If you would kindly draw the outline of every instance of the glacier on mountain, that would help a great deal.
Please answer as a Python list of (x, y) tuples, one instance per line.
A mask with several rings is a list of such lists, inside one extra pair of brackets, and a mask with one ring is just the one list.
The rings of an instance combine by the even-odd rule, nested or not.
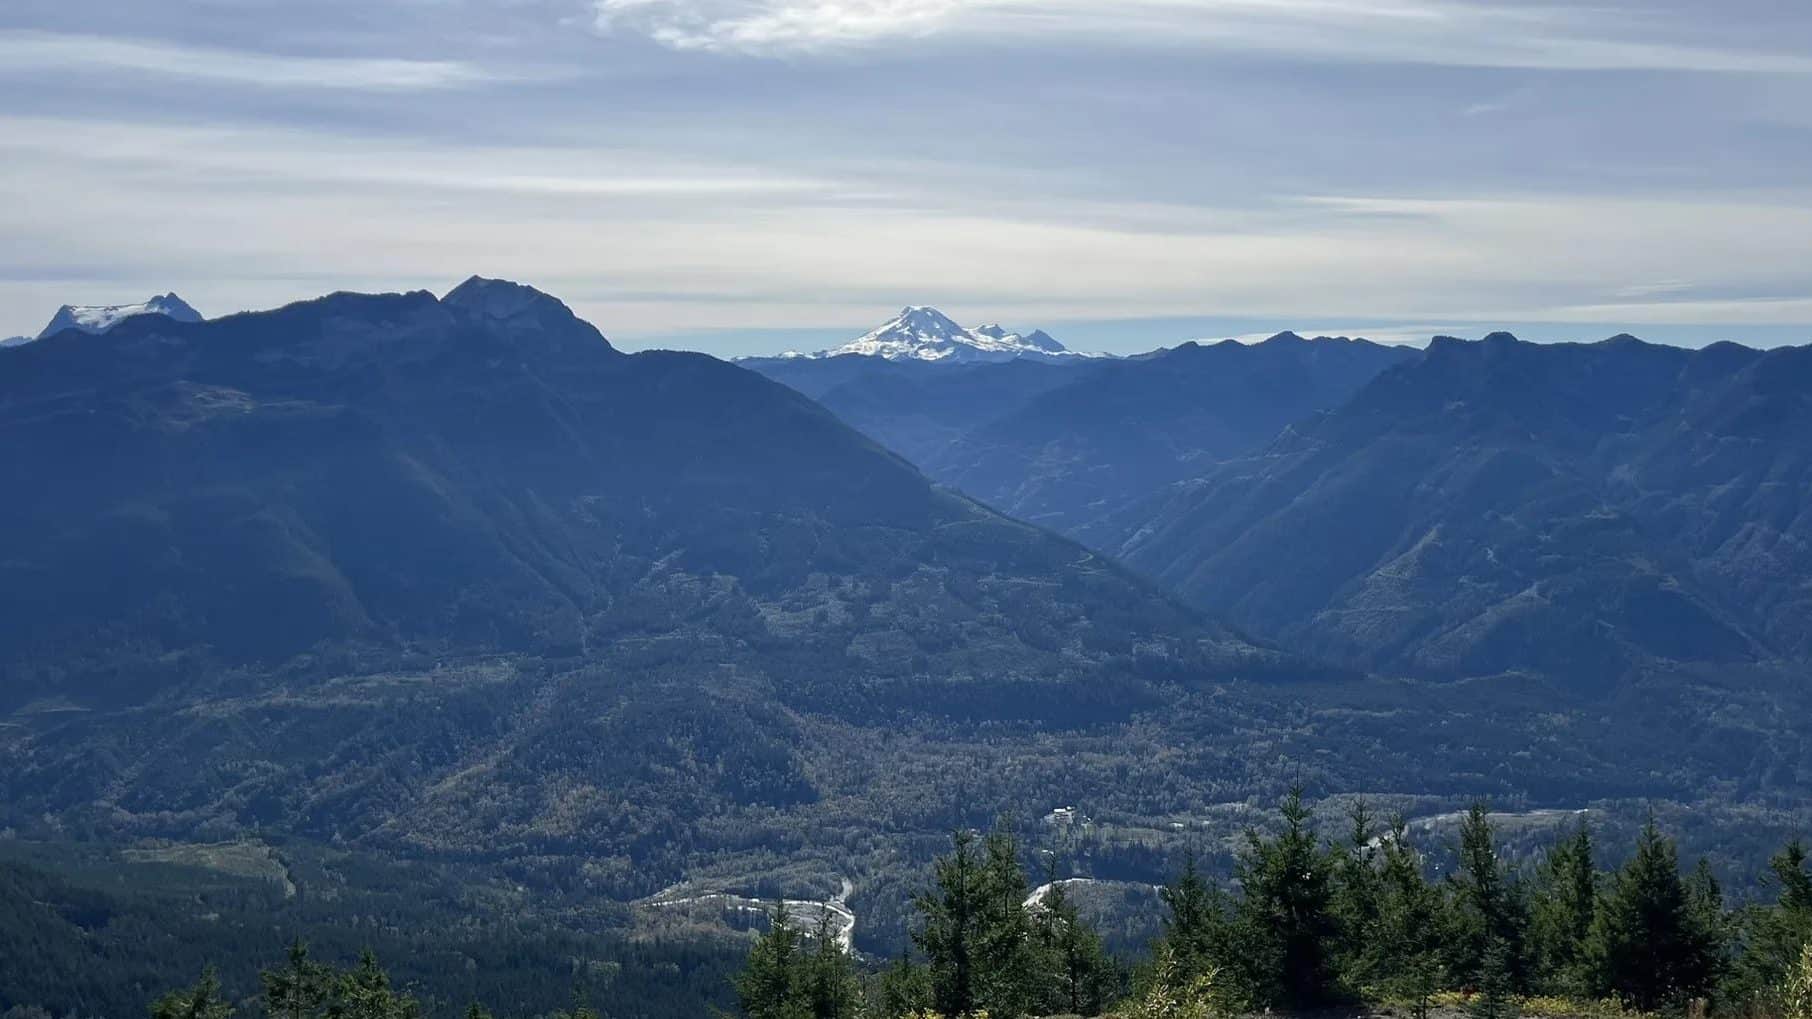
[(780, 357), (821, 359), (849, 355), (873, 356), (892, 361), (916, 361), (962, 363), (1011, 360), (1023, 357), (1050, 360), (1062, 360), (1107, 356), (1071, 351), (1040, 329), (1027, 334), (1013, 333), (996, 324), (967, 329), (930, 306), (908, 306), (892, 319), (864, 335), (843, 345), (814, 353), (788, 351)]
[(87, 306), (63, 305), (36, 338), (42, 339), (70, 329), (93, 334), (103, 333), (127, 318), (148, 314), (161, 314), (180, 322), (200, 322), (204, 317), (174, 293), (166, 293), (136, 304)]

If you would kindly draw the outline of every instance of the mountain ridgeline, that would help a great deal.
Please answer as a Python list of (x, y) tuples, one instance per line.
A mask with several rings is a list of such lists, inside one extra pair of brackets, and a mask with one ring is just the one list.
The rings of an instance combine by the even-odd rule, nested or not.
[[(0, 914), (0, 945), (47, 945), (57, 959), (92, 959), (92, 998), (44, 985), (29, 954), (0, 951), (0, 987), (33, 985), (62, 1011), (143, 991), (113, 958), (239, 959), (317, 930), (339, 951), (380, 925), (399, 949), (462, 931), (444, 993), (529, 988), (550, 1009), (550, 967), (602, 980), (622, 958), (645, 969), (610, 994), (632, 1002), (671, 951), (693, 958), (659, 1010), (689, 1015), (725, 998), (723, 940), (757, 899), (788, 898), (869, 952), (893, 957), (909, 942), (913, 884), (955, 831), (1026, 819), (1027, 849), (1099, 895), (1119, 947), (1141, 941), (1135, 907), (1193, 846), (1224, 874), (1255, 802), (1295, 786), (1371, 796), (1427, 833), (1476, 796), (1491, 796), (1525, 849), (1583, 806), (1612, 831), (1659, 811), (1725, 875), (1741, 875), (1810, 818), (1806, 491), (1812, 351), (1440, 341), (1423, 353), (1340, 338), (1190, 345), (1137, 358), (846, 354), (730, 364), (694, 353), (622, 353), (552, 296), (477, 277), (446, 294), (337, 294), (272, 311), (191, 322), (147, 312), (0, 350), (0, 649)], [(938, 328), (887, 342), (1042, 344), (920, 317)], [(538, 970), (511, 960), (557, 950)]]
[(1498, 333), (1478, 343), (1438, 338), (1423, 356), (1381, 376), (1335, 412), (1305, 420), (1248, 456), (1221, 464), (1118, 518), (1122, 537), (1109, 547), (1205, 608), (1295, 647), (1380, 669), (1439, 675), (1485, 675), (1520, 669), (1602, 685), (1660, 664), (1812, 660), (1812, 599), (1803, 580), (1812, 570), (1812, 519), (1806, 494), (1812, 481), (1812, 348), (1755, 350), (1727, 344), (1689, 351), (1621, 337), (1595, 344), (1530, 344)]
[(643, 895), (673, 876), (697, 826), (733, 808), (763, 809), (815, 800), (798, 711), (854, 725), (908, 716), (1096, 726), (1155, 705), (1167, 686), (1316, 675), (1317, 670), (1218, 627), (1097, 554), (932, 486), (917, 470), (790, 389), (703, 354), (620, 352), (556, 300), (517, 284), (473, 279), (448, 294), (344, 295), (196, 324), (142, 315), (95, 336), (71, 331), (0, 354), (0, 426), (8, 436), (0, 477), (28, 497), (0, 503), (0, 648), (4, 825), (51, 813), (83, 814), (112, 834), (231, 834), (257, 823), (308, 835), (497, 854), (618, 854), (641, 865), (605, 883)]
[(136, 649), (147, 656), (200, 651), (229, 660), (281, 660), (327, 641), (411, 642), (577, 654), (595, 625), (627, 610), (618, 597), (651, 570), (741, 575), (757, 589), (782, 589), (812, 570), (810, 556), (758, 556), (752, 532), (833, 555), (817, 532), (861, 525), (919, 531), (967, 507), (935, 496), (909, 466), (855, 435), (807, 401), (706, 356), (664, 353), (624, 356), (556, 301), (514, 285), (474, 280), (447, 295), (337, 295), (270, 313), (185, 325), (159, 316), (133, 317), (100, 337), (74, 333), (14, 350), (0, 379), (0, 413), (12, 442), (6, 465), (14, 490), (33, 493), (0, 509), (7, 546), (0, 652), (23, 679), (7, 692), (14, 701), (86, 657)]
[(1057, 364), (1027, 360), (959, 367), (845, 355), (825, 360), (783, 359), (750, 362), (750, 366), (813, 397), (855, 427), (910, 459), (935, 479), (1008, 513), (1102, 548), (1114, 535), (1112, 517), (1174, 483), (1195, 477), (1222, 460), (1247, 453), (1298, 420), (1338, 407), (1380, 372), (1418, 356), (1414, 350), (1343, 338), (1305, 338), (1285, 332), (1260, 343), (1191, 343), (1138, 358), (1079, 360)]
[(1803, 663), (1812, 659), (1807, 543), (1807, 348), (1760, 351), (1724, 343), (1696, 352), (1619, 337), (1597, 344), (1527, 344), (1499, 332), (1478, 343), (1440, 337), (1426, 351), (1286, 333), (1260, 343), (1188, 344), (1141, 357), (1055, 364), (1021, 361), (963, 366), (850, 356), (755, 363), (756, 368), (804, 392), (944, 483), (1010, 515), (1054, 529), (1136, 567), (1201, 608), (1282, 646), (1362, 669), (1438, 678), (1522, 672), (1600, 686), (1682, 664)]

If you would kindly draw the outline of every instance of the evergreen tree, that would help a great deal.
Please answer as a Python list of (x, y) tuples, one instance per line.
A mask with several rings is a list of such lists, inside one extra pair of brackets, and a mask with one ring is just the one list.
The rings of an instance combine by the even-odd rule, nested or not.
[(1722, 889), (1707, 859), (1701, 857), (1692, 873), (1685, 880), (1688, 907), (1694, 926), (1708, 947), (1710, 971), (1706, 985), (1708, 989), (1717, 986), (1728, 971), (1731, 922), (1725, 904)]
[(1492, 936), (1487, 944), (1480, 963), (1477, 992), (1470, 1004), (1469, 1013), (1476, 1019), (1511, 1019), (1517, 1012), (1513, 974), (1512, 948), (1504, 938)]
[(1573, 834), (1557, 843), (1546, 855), (1538, 875), (1531, 913), (1530, 936), (1534, 986), (1546, 993), (1577, 996), (1589, 994), (1592, 983), (1586, 953), (1598, 897), (1593, 841), (1589, 825), (1582, 819)]
[(1331, 900), (1329, 855), (1319, 847), (1299, 788), (1291, 790), (1282, 807), (1284, 831), (1272, 840), (1250, 831), (1237, 868), (1243, 891), (1238, 906), (1237, 952), (1255, 1005), (1299, 1009), (1323, 1005), (1335, 996), (1335, 979), (1330, 957), (1337, 931)]
[(1038, 930), (1047, 962), (1043, 968), (1052, 977), (1046, 981), (1052, 992), (1045, 995), (1045, 1011), (1090, 1016), (1099, 1014), (1106, 1002), (1112, 970), (1098, 934), (1082, 918), (1059, 881), (1051, 881), (1039, 907)]
[(1211, 965), (1224, 927), (1224, 909), (1216, 892), (1199, 874), (1196, 853), (1192, 849), (1186, 853), (1182, 870), (1174, 880), (1160, 891), (1160, 897), (1167, 910), (1163, 923), (1163, 942), (1171, 953), (1173, 963), (1187, 973), (1195, 973)]
[(1035, 1010), (1042, 974), (1037, 944), (1025, 904), (1030, 891), (1020, 859), (1017, 840), (1002, 826), (984, 840), (981, 872), (982, 888), (976, 972), (977, 1004), (994, 1019), (1016, 1019)]
[(926, 967), (914, 964), (907, 953), (903, 952), (895, 962), (883, 970), (877, 978), (874, 996), (877, 1010), (883, 1019), (890, 1019), (922, 1013), (933, 1008), (932, 988)]
[(1381, 847), (1378, 935), (1373, 970), (1378, 992), (1411, 1001), (1416, 1019), (1426, 1019), (1430, 998), (1447, 984), (1443, 961), (1449, 924), (1441, 891), (1427, 880), (1420, 857), (1407, 841), (1407, 823), (1398, 815)]
[(1806, 869), (1807, 853), (1802, 840), (1794, 839), (1770, 860), (1770, 869), (1779, 888), (1778, 905), (1785, 911), (1801, 917), (1812, 918), (1812, 876)]
[(914, 897), (923, 922), (912, 938), (925, 957), (933, 1009), (952, 1019), (975, 1012), (979, 1002), (975, 971), (983, 920), (983, 902), (986, 886), (971, 834), (960, 831), (954, 838), (953, 853), (937, 861), (934, 868), (934, 887)]
[(411, 996), (393, 991), (388, 976), (370, 950), (366, 950), (352, 969), (339, 977), (327, 1009), (328, 1019), (416, 1019), (420, 1014), (419, 1003)]
[(569, 1006), (566, 1010), (556, 1010), (547, 1019), (601, 1019), (599, 1012), (591, 1006), (586, 996), (580, 987), (575, 986), (572, 990)]
[(813, 950), (802, 958), (803, 973), (800, 979), (810, 1015), (815, 1019), (854, 1019), (861, 1006), (860, 985), (853, 963), (837, 939), (830, 912), (826, 911), (821, 918), (815, 934)]
[(1488, 953), (1498, 953), (1488, 965), (1501, 968), (1506, 976), (1512, 989), (1522, 988), (1523, 915), (1517, 891), (1496, 855), (1493, 831), (1484, 802), (1474, 802), (1461, 825), (1458, 870), (1452, 879), (1453, 897), (1453, 920), (1449, 967), (1453, 976), (1481, 988), (1487, 975)]
[(758, 938), (741, 973), (735, 981), (739, 1005), (747, 1019), (806, 1019), (811, 1013), (802, 976), (803, 969), (800, 937), (785, 902), (782, 898), (776, 902), (769, 929)]
[(266, 1011), (272, 1019), (311, 1019), (324, 1008), (333, 989), (333, 973), (331, 969), (310, 959), (306, 944), (298, 939), (289, 947), (285, 966), (279, 969), (266, 970), (261, 975)]
[(1378, 867), (1380, 848), (1374, 817), (1362, 798), (1350, 808), (1348, 838), (1336, 858), (1332, 872), (1332, 908), (1339, 929), (1334, 954), (1334, 962), (1348, 991), (1356, 995), (1378, 982), (1378, 969), (1382, 966), (1380, 929), (1382, 897), (1382, 882)]
[(205, 969), (197, 983), (190, 988), (166, 993), (150, 1006), (151, 1019), (230, 1019), (235, 1011), (231, 1003), (223, 998), (217, 973), (210, 967)]
[(1601, 990), (1617, 995), (1643, 1011), (1705, 993), (1714, 975), (1715, 932), (1704, 930), (1678, 871), (1676, 850), (1672, 842), (1662, 837), (1652, 817), (1642, 831), (1634, 857), (1617, 874), (1594, 919), (1589, 952)]
[(1812, 939), (1812, 875), (1807, 872), (1807, 854), (1804, 844), (1796, 838), (1770, 859), (1770, 882), (1775, 888), (1775, 901), (1770, 905), (1753, 907), (1744, 913), (1741, 926), (1742, 953), (1735, 964), (1734, 997), (1765, 1003), (1776, 995), (1798, 961), (1801, 948)]

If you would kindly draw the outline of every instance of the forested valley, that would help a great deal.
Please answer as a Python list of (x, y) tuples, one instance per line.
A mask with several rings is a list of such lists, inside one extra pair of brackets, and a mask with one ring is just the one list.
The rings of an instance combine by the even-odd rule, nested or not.
[[(996, 430), (989, 415), (1045, 391), (1043, 373), (812, 363), (866, 377), (843, 407), (911, 411), (866, 436), (804, 392), (703, 354), (619, 351), (561, 302), (528, 286), (475, 277), (446, 294), (346, 294), (204, 322), (137, 314), (98, 334), (71, 330), (0, 352), (0, 459), (32, 496), (0, 503), (0, 1008), (114, 1019), (145, 1009), (261, 1011), (260, 967), (297, 967), (327, 1019), (369, 1009), (680, 1018), (741, 1006), (752, 1015), (1125, 1013), (1129, 1010), (1519, 1007), (1780, 1011), (1797, 927), (1755, 920), (1785, 892), (1767, 858), (1808, 826), (1812, 703), (1800, 641), (1804, 353), (1443, 341), (1420, 354), (1294, 336), (1074, 367), (1060, 396), (1019, 409), (1048, 421), (1080, 401), (1097, 415), (1060, 443), (989, 446), (990, 506), (933, 480), (905, 455), (918, 422), (961, 404), (975, 442), (1040, 433)], [(1659, 984), (1614, 941), (1626, 860), (1638, 861), (1691, 922), (1653, 921), (1674, 973)], [(1141, 552), (1075, 541), (999, 511), (1021, 487), (1030, 505), (1073, 511), (1073, 535), (1125, 521)], [(1571, 905), (1572, 941), (1556, 941), (1546, 870), (1590, 855)], [(1166, 423), (1133, 449), (1095, 443), (1146, 411)], [(1569, 818), (1591, 824), (1598, 851), (1544, 849)], [(1378, 654), (1274, 625), (1277, 613), (1317, 632), (1365, 635)], [(1177, 870), (1193, 858), (1203, 906), (1192, 920)], [(1645, 820), (1677, 839), (1695, 865), (1680, 873)], [(1315, 792), (1315, 808), (1270, 809), (1292, 785)], [(769, 930), (740, 982), (754, 929)], [(1203, 608), (1205, 593), (1251, 602)]]
[[(1402, 817), (1380, 818), (1362, 799), (1349, 806), (1345, 831), (1322, 833), (1298, 790), (1291, 792), (1269, 832), (1248, 831), (1226, 883), (1204, 875), (1192, 853), (1160, 892), (1159, 934), (1136, 952), (1114, 953), (1074, 902), (1048, 859), (1043, 883), (1027, 863), (1036, 861), (1005, 822), (990, 832), (959, 831), (913, 898), (911, 945), (893, 959), (860, 958), (838, 938), (828, 913), (808, 925), (777, 901), (727, 987), (745, 1019), (927, 1019), (933, 1017), (1117, 1016), (1126, 1019), (1199, 1019), (1257, 1013), (1454, 1014), (1499, 1019), (1520, 1015), (1610, 1017), (1665, 1015), (1804, 1018), (1812, 1006), (1812, 878), (1805, 846), (1795, 839), (1770, 858), (1762, 898), (1731, 902), (1704, 860), (1684, 867), (1675, 844), (1651, 818), (1614, 867), (1587, 820), (1572, 825), (1532, 864), (1508, 865), (1485, 804), (1475, 804), (1462, 821), (1449, 872), (1433, 874)], [(251, 984), (246, 973), (206, 968), (194, 984), (164, 993), (149, 1004), (153, 1019), (222, 1019), (242, 1013), (280, 1019), (403, 1019), (460, 1012), (394, 981), (369, 947), (344, 967), (323, 963), (299, 940)], [(563, 1006), (529, 1014), (510, 1009), (522, 999), (467, 1001), (465, 1019), (502, 1015), (567, 1019), (661, 1014), (657, 1000), (597, 1002), (594, 988), (578, 976)], [(16, 1006), (7, 1019), (30, 1019), (50, 1013)]]

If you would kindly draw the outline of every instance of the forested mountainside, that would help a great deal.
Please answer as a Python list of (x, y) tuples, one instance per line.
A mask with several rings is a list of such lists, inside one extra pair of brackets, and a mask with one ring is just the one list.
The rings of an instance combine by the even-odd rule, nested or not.
[[(451, 1014), (463, 998), (468, 1019), (541, 1015), (552, 1019), (709, 1014), (712, 977), (748, 1019), (922, 1019), (941, 1016), (1110, 1016), (1128, 1019), (1207, 1019), (1254, 1014), (1645, 1016), (1676, 1014), (1803, 1019), (1812, 986), (1812, 880), (1803, 841), (1792, 839), (1766, 862), (1767, 895), (1733, 898), (1705, 857), (1691, 866), (1652, 814), (1633, 834), (1611, 833), (1582, 811), (1555, 825), (1539, 848), (1524, 853), (1482, 802), (1456, 817), (1456, 840), (1443, 846), (1434, 832), (1351, 799), (1332, 832), (1295, 789), (1274, 820), (1263, 815), (1239, 843), (1227, 881), (1187, 854), (1161, 887), (1146, 885), (1104, 914), (1101, 881), (1059, 877), (1045, 856), (1003, 824), (986, 835), (960, 829), (911, 897), (910, 948), (886, 961), (848, 950), (847, 914), (778, 899), (753, 912), (745, 961), (732, 981), (711, 964), (734, 952), (731, 938), (711, 952), (644, 943), (606, 957), (574, 955), (566, 981), (548, 962), (553, 943), (486, 944), (464, 927), (352, 957), (336, 944), (293, 941), (280, 953), (255, 935), (229, 948), (163, 936), (160, 956), (123, 944), (125, 960), (168, 989), (150, 1001), (152, 1019), (224, 1019), (238, 1011), (280, 1019), (404, 1019)], [(52, 936), (24, 947), (77, 978), (59, 982), (0, 958), (0, 976), (18, 993), (67, 1008), (72, 987), (96, 988), (75, 947)], [(55, 895), (52, 881), (12, 880), (0, 870), (0, 904), (11, 894)], [(1131, 946), (1114, 938), (1113, 926), (1132, 916), (1147, 932)], [(227, 962), (184, 987), (199, 958)], [(294, 911), (269, 894), (258, 905), (279, 916)], [(0, 945), (34, 933), (0, 925)], [(51, 1014), (36, 1004), (13, 1008), (20, 1019)], [(562, 982), (572, 988), (563, 1008), (547, 1002)], [(219, 903), (226, 882), (216, 881), (199, 895)], [(571, 938), (556, 948), (585, 953), (591, 946)], [(85, 912), (111, 901), (90, 893)], [(141, 909), (170, 903), (144, 895)]]
[(1072, 384), (1079, 376), (1097, 371), (1112, 362), (1092, 361), (1053, 363), (1022, 359), (1007, 362), (950, 364), (916, 361), (889, 361), (871, 356), (850, 354), (824, 359), (766, 359), (738, 362), (814, 399), (851, 426), (922, 468), (937, 461), (966, 436), (1018, 411), (1042, 394)]
[[(1780, 657), (1650, 663), (1641, 683), (1592, 683), (1534, 673), (1475, 682), (1368, 675), (1241, 635), (1101, 555), (949, 491), (793, 389), (698, 354), (622, 354), (553, 298), (514, 284), (474, 279), (447, 295), (336, 295), (279, 310), (191, 324), (149, 315), (0, 351), (0, 477), (29, 497), (0, 502), (0, 829), (23, 860), (20, 916), (62, 953), (142, 952), (146, 910), (166, 909), (175, 928), (251, 951), (271, 937), (239, 937), (252, 891), (194, 892), (228, 858), (274, 854), (303, 905), (278, 911), (283, 935), (353, 926), (404, 946), (462, 914), (471, 943), (558, 944), (582, 971), (654, 941), (683, 947), (777, 894), (851, 917), (857, 949), (891, 954), (905, 943), (911, 888), (953, 831), (1016, 816), (1076, 875), (1153, 885), (1192, 844), (1223, 868), (1254, 803), (1299, 782), (1318, 792), (1367, 793), (1414, 818), (1439, 819), (1480, 794), (1517, 813), (1589, 807), (1616, 824), (1654, 808), (1695, 819), (1683, 833), (1734, 874), (1806, 819), (1812, 692)], [(67, 870), (92, 851), (117, 883), (138, 852), (202, 869), (156, 906)], [(349, 887), (389, 864), (413, 866), (416, 896), (364, 911)], [(1448, 354), (1390, 369), (1333, 421)], [(529, 980), (470, 952), (477, 981)], [(1740, 423), (1741, 407), (1706, 399), (1708, 417)]]
[(1285, 332), (1260, 343), (1187, 344), (1149, 356), (1106, 363), (965, 434), (923, 462), (931, 475), (1013, 516), (1049, 527), (1098, 548), (1113, 536), (1111, 518), (1126, 507), (1146, 500), (1172, 483), (1197, 476), (1220, 461), (1259, 448), (1290, 424), (1340, 405), (1381, 371), (1417, 357), (1416, 350), (1342, 338), (1307, 339)]
[(3, 466), (11, 490), (31, 494), (0, 505), (0, 656), (10, 676), (0, 706), (60, 697), (85, 708), (147, 701), (160, 692), (158, 676), (190, 677), (211, 667), (408, 648), (427, 653), (503, 651), (579, 658), (677, 628), (790, 646), (881, 629), (898, 638), (887, 665), (1006, 647), (1015, 672), (1055, 679), (1080, 666), (1040, 661), (1066, 644), (1162, 633), (1203, 663), (1259, 653), (1200, 621), (1097, 557), (931, 487), (918, 472), (788, 389), (703, 355), (619, 352), (556, 301), (514, 284), (475, 280), (447, 295), (338, 295), (272, 312), (188, 325), (157, 316), (129, 320), (101, 337), (73, 333), (8, 352), (0, 373), (0, 425), (9, 435)]
[(1536, 345), (1497, 333), (1478, 343), (1440, 338), (1419, 360), (1385, 373), (1334, 413), (1302, 421), (1260, 452), (1220, 465), (1121, 517), (1115, 549), (1201, 606), (1293, 647), (1371, 668), (1436, 675), (1479, 675), (1529, 670), (1599, 685), (1670, 663), (1807, 662), (1812, 646), (1810, 466), (1812, 456), (1812, 347), (1758, 351), (1725, 343), (1698, 351), (1652, 345), (1625, 336), (1595, 344)]
[(55, 833), (66, 820), (107, 836), (227, 837), (255, 827), (414, 852), (563, 860), (609, 894), (644, 895), (669, 882), (728, 812), (771, 813), (818, 803), (869, 762), (828, 763), (829, 742), (912, 732), (911, 718), (1058, 727), (1120, 723), (1169, 697), (1230, 682), (1315, 679), (1323, 670), (1241, 640), (1092, 553), (945, 491), (808, 400), (751, 372), (696, 354), (621, 354), (556, 300), (516, 284), (474, 279), (447, 295), (337, 295), (276, 311), (192, 324), (146, 315), (95, 336), (70, 332), (6, 352), (0, 375), (5, 476), (25, 498), (0, 508), (0, 658), (5, 664), (1, 825)]
[(1250, 452), (1299, 419), (1337, 407), (1380, 372), (1418, 356), (1415, 350), (1341, 338), (1307, 339), (1286, 332), (1260, 343), (1189, 343), (1142, 357), (1049, 364), (1023, 361), (976, 366), (892, 362), (850, 355), (825, 360), (765, 359), (749, 365), (811, 396), (850, 424), (923, 468), (930, 476), (1011, 515), (1095, 545), (1114, 537), (1112, 516), (1174, 482), (1195, 477), (1221, 460)]

